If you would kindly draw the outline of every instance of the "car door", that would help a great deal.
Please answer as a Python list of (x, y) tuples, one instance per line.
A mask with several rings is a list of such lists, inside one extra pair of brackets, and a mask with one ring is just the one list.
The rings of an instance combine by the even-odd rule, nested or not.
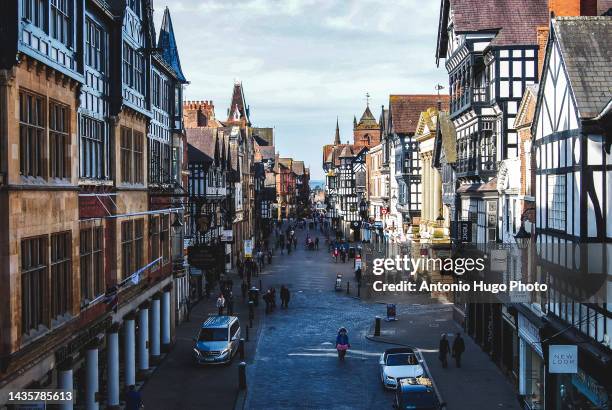
[(239, 330), (240, 332), (240, 326), (238, 322), (236, 321), (231, 325), (229, 335), (230, 333), (230, 340), (232, 352), (236, 352), (238, 348), (238, 346), (240, 335)]

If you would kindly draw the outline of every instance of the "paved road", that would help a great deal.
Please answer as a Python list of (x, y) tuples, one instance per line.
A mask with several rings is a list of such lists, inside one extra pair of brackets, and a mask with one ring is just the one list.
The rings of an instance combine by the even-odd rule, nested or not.
[[(383, 389), (379, 380), (378, 359), (381, 352), (394, 345), (382, 342), (407, 344), (420, 349), (449, 409), (474, 409), (486, 403), (497, 408), (518, 408), (512, 388), (487, 356), (467, 337), (464, 369), (441, 369), (437, 360), (437, 344), (441, 333), (455, 333), (458, 329), (451, 316), (451, 306), (425, 295), (393, 295), (393, 301), (402, 301), (397, 307), (399, 321), (391, 323), (383, 322), (382, 337), (375, 341), (370, 337), (375, 315), (384, 316), (387, 295), (380, 295), (362, 300), (355, 298), (355, 283), (351, 283), (351, 295), (333, 290), (336, 274), (341, 273), (346, 281), (352, 279), (352, 263), (334, 263), (326, 250), (306, 251), (302, 246), (306, 232), (299, 230), (299, 248), (290, 255), (277, 255), (260, 277), (264, 287), (287, 285), (292, 293), (289, 309), (279, 309), (265, 316), (261, 306), (257, 314), (256, 334), (247, 345), (248, 387), (246, 398), (237, 402), (236, 408), (253, 409), (391, 409), (393, 394)], [(234, 365), (227, 367), (196, 368), (193, 364), (191, 354), (191, 338), (199, 319), (203, 319), (206, 312), (215, 310), (211, 300), (197, 307), (191, 323), (179, 327), (177, 346), (147, 384), (143, 394), (147, 408), (160, 409), (232, 409), (237, 392), (237, 370)], [(341, 326), (348, 328), (352, 347), (345, 362), (339, 362), (334, 347), (336, 331)]]

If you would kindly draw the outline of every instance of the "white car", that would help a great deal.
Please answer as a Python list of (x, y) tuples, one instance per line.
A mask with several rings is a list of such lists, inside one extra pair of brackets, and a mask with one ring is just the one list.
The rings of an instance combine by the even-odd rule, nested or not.
[(413, 349), (411, 348), (392, 348), (387, 350), (381, 355), (379, 360), (380, 370), (380, 375), (382, 383), (385, 388), (394, 389), (396, 388), (400, 379), (413, 378), (418, 378), (424, 375), (424, 371)]

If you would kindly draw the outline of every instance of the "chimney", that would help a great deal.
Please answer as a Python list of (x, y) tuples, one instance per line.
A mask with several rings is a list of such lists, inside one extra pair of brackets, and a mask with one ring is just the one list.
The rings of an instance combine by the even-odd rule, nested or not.
[(212, 105), (212, 101), (208, 101), (186, 101), (183, 105), (183, 119), (185, 124), (185, 128), (191, 128), (204, 127), (208, 126), (209, 122), (215, 118), (214, 109), (214, 105)]
[(549, 11), (554, 13), (555, 16), (563, 17), (564, 16), (597, 16), (598, 0), (549, 0)]

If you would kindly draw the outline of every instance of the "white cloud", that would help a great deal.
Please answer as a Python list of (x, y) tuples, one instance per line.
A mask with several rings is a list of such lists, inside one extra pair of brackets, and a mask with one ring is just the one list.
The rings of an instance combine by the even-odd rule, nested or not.
[[(183, 69), (190, 83), (185, 91), (188, 99), (214, 99), (218, 118), (224, 119), (230, 101), (233, 82), (237, 78), (243, 82), (247, 100), (251, 107), (252, 118), (258, 126), (276, 126), (277, 146), (283, 155), (304, 159), (310, 166), (315, 177), (321, 177), (321, 146), (333, 140), (336, 116), (340, 117), (342, 140), (352, 138), (352, 115), (360, 116), (364, 108), (366, 90), (373, 96), (371, 104), (376, 117), (382, 104), (387, 105), (390, 93), (434, 93), (434, 85), (439, 82), (445, 85), (448, 80), (443, 69), (435, 69), (434, 56), (439, 6), (438, 2), (417, 0), (231, 0), (167, 0), (171, 11)], [(158, 26), (164, 4), (156, 0)]]

